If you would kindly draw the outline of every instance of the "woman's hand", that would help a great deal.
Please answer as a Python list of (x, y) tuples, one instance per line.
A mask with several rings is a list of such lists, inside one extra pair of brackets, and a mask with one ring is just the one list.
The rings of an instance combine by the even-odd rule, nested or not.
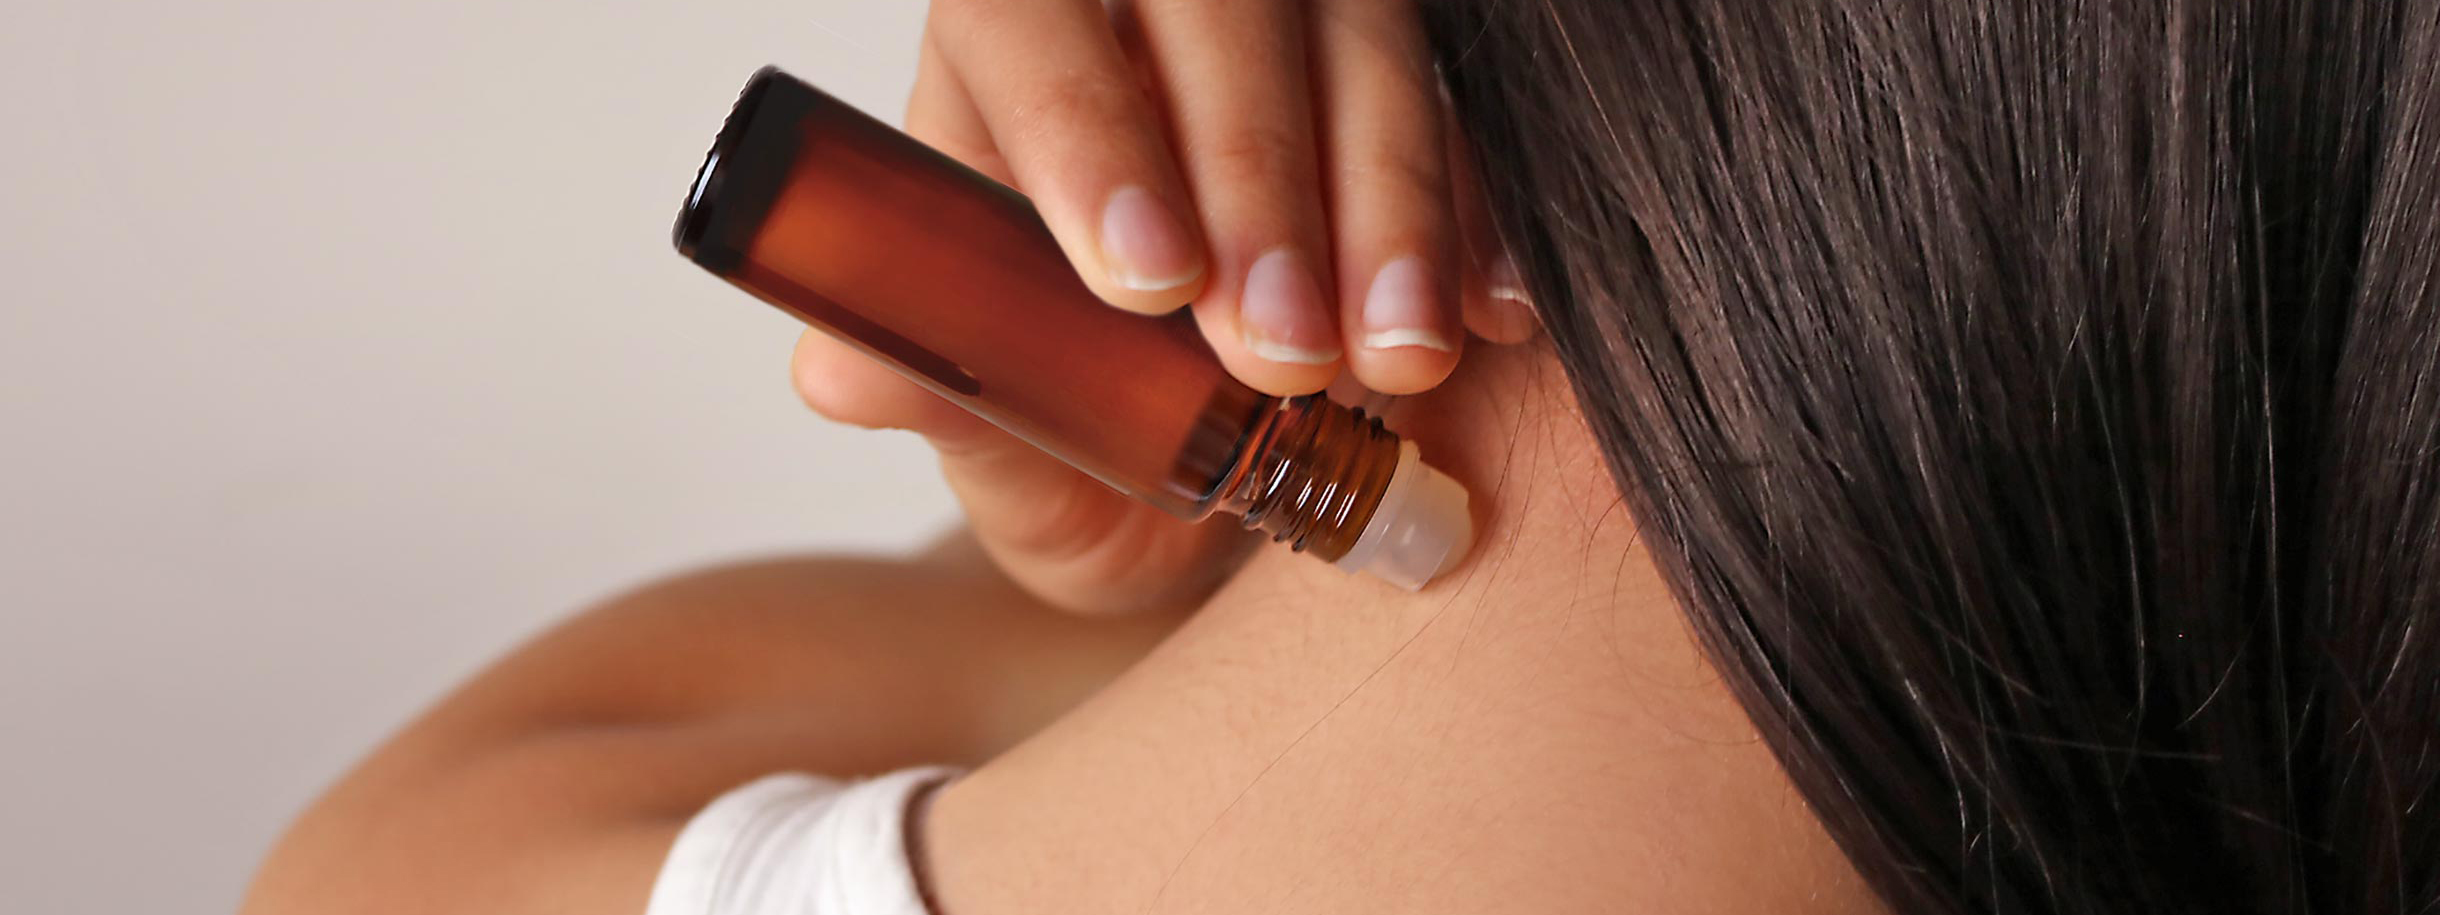
[[(1151, 314), (1191, 304), (1202, 331), (1229, 371), (1254, 388), (1281, 395), (1317, 392), (1346, 370), (1373, 391), (1404, 395), (1433, 387), (1455, 367), (1468, 328), (1495, 342), (1524, 338), (1533, 325), (1476, 202), (1459, 147), (1444, 129), (1443, 98), (1412, 0), (1143, 0), (1106, 9), (1101, 0), (934, 0), (907, 120), (909, 133), (1029, 195), (1087, 284), (1114, 306)], [(1121, 496), (814, 331), (795, 353), (797, 388), (814, 409), (847, 423), (918, 430), (941, 450), (944, 470), (984, 547), (1015, 580), (1052, 604), (1085, 611), (1126, 609), (1191, 602), (1215, 586), (1247, 539), (1229, 518), (1192, 526)]]

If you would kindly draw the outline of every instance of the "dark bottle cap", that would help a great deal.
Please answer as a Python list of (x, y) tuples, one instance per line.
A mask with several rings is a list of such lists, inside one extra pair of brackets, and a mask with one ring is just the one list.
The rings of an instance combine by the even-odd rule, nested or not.
[(703, 162), (674, 227), (673, 240), (678, 252), (716, 274), (726, 275), (738, 267), (793, 165), (803, 139), (802, 124), (805, 116), (832, 100), (817, 90), (773, 66), (765, 66), (748, 81)]

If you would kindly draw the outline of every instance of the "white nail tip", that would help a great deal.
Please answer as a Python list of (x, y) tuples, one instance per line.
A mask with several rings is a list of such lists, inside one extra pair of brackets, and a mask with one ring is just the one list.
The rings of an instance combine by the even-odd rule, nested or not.
[(1524, 305), (1531, 306), (1531, 301), (1527, 293), (1520, 287), (1504, 285), (1494, 285), (1487, 290), (1488, 295), (1494, 298)]
[(1428, 330), (1411, 328), (1400, 328), (1368, 332), (1363, 341), (1364, 346), (1369, 349), (1384, 350), (1406, 347), (1419, 347), (1442, 352), (1454, 352), (1455, 348), (1449, 341), (1439, 334)]
[(1167, 278), (1151, 278), (1141, 277), (1121, 271), (1112, 271), (1112, 279), (1116, 284), (1128, 290), (1146, 292), (1158, 292), (1176, 289), (1189, 285), (1202, 277), (1204, 271), (1200, 266), (1196, 269), (1183, 275)]
[(1341, 355), (1340, 351), (1311, 349), (1269, 341), (1253, 339), (1249, 337), (1245, 342), (1248, 349), (1257, 356), (1271, 362), (1291, 364), (1322, 365), (1337, 361)]

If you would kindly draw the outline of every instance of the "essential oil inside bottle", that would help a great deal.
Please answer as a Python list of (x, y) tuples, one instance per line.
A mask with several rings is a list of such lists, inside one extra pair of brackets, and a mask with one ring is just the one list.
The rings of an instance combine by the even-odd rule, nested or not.
[(1183, 313), (1159, 319), (1124, 312), (1102, 303), (1075, 273), (1029, 202), (1017, 193), (779, 70), (766, 68), (749, 82), (702, 166), (675, 231), (678, 250), (713, 273), (878, 358), (924, 386), (1113, 487), (1191, 521), (1224, 511), (1296, 548), (1414, 590), (1462, 558), (1472, 538), (1465, 491), (1372, 417), (1317, 396), (1274, 399), (1230, 378)]

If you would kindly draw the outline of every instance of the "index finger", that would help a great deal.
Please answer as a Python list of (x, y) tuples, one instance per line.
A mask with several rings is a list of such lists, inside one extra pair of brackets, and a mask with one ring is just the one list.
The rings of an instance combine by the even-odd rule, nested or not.
[(1182, 306), (1202, 290), (1207, 255), (1191, 204), (1149, 99), (1140, 88), (1098, 0), (936, 0), (931, 35), (945, 68), (971, 95), (973, 107), (1018, 188), (1029, 196), (1086, 283), (1105, 300), (1132, 311), (1163, 312)]
[(906, 133), (998, 182), (1011, 185), (1015, 181), (1004, 158), (1000, 155), (966, 88), (942, 58), (930, 28), (926, 28), (921, 42), (914, 84), (905, 110)]

